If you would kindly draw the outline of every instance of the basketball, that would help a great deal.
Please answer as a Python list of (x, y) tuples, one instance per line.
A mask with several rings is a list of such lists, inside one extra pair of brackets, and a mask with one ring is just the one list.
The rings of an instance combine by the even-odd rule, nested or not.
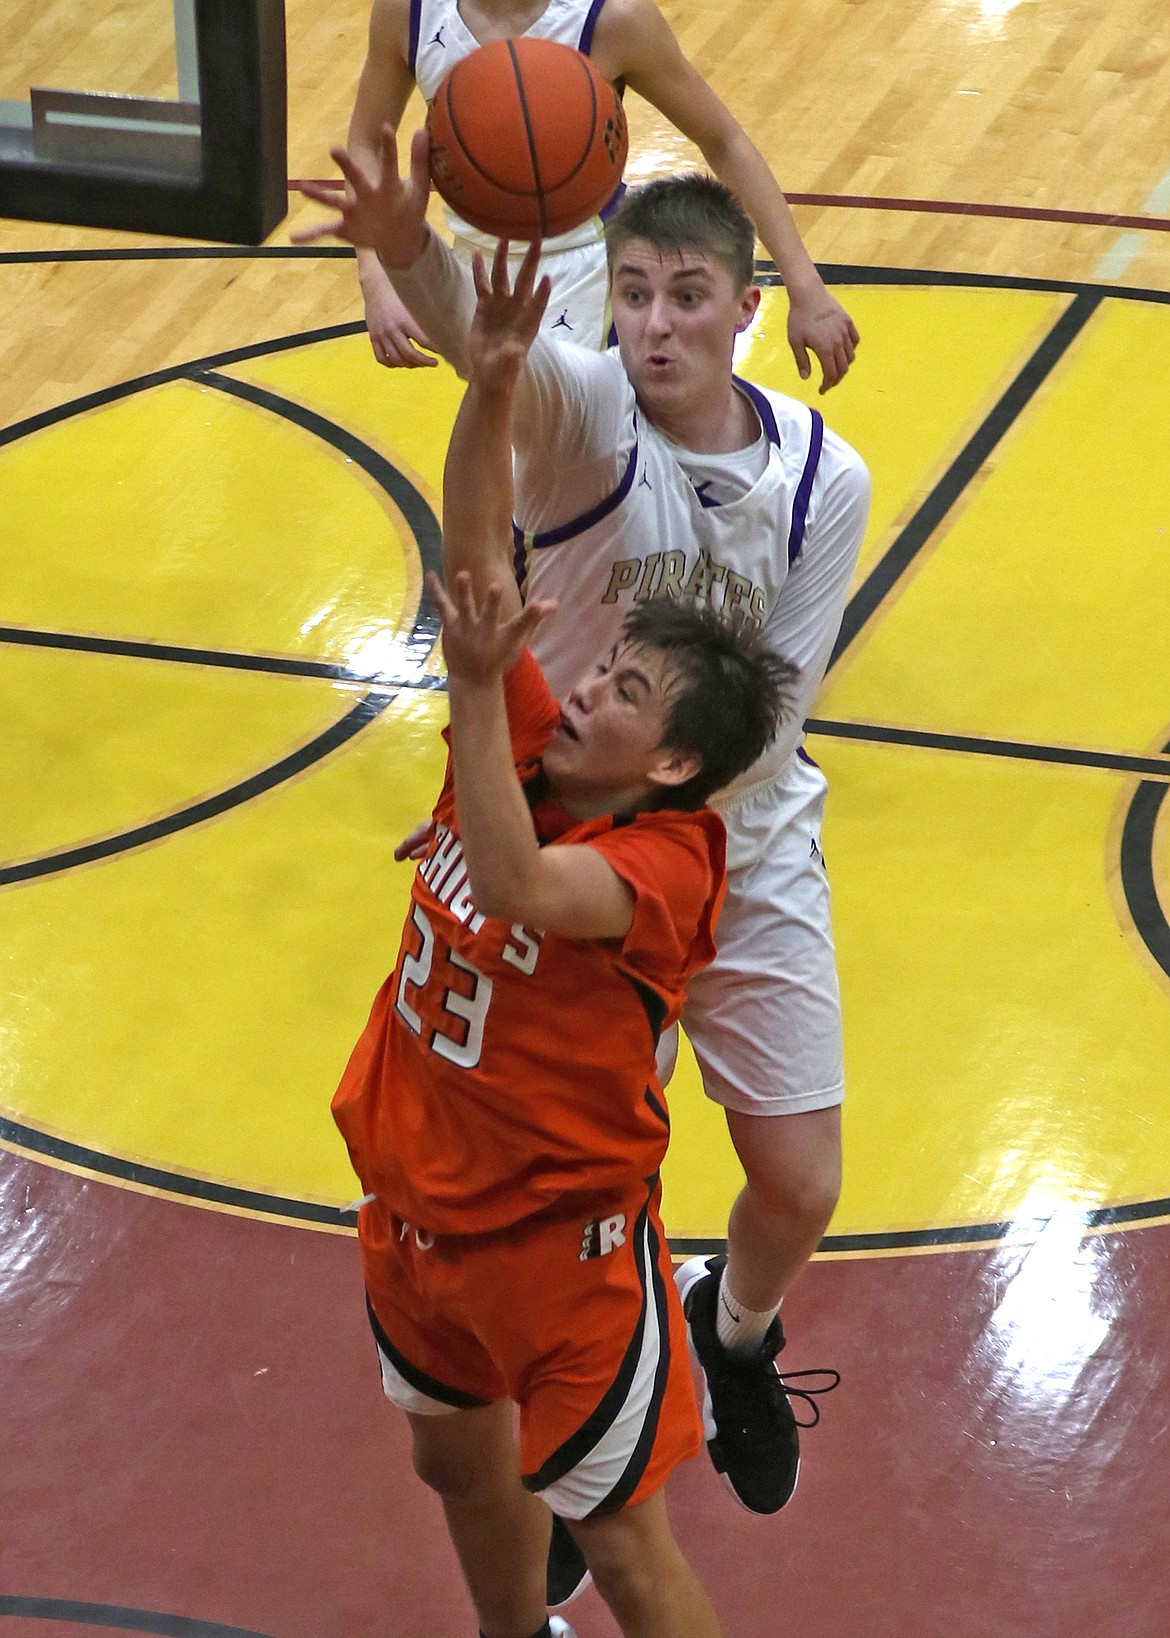
[(451, 208), (473, 227), (501, 238), (528, 240), (561, 234), (595, 216), (619, 186), (627, 151), (627, 125), (620, 97), (589, 57), (565, 44), (524, 37), (487, 43), (456, 64), (442, 81), (427, 113), (432, 177), (437, 190)]

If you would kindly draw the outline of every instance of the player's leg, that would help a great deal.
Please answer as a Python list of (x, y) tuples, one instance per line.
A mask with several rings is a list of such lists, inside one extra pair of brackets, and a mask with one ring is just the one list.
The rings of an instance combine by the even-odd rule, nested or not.
[(624, 1638), (719, 1638), (722, 1628), (702, 1586), (675, 1541), (669, 1522), (663, 1490), (617, 1513), (578, 1520), (569, 1525), (585, 1555), (596, 1586), (612, 1612)]
[(794, 1490), (799, 1466), (799, 1438), (790, 1396), (812, 1407), (804, 1421), (816, 1421), (815, 1402), (801, 1397), (835, 1384), (835, 1372), (792, 1380), (779, 1373), (773, 1359), (785, 1341), (775, 1309), (824, 1234), (841, 1188), (840, 1105), (843, 1095), (840, 1011), (829, 910), (829, 897), (819, 839), (825, 785), (818, 769), (795, 758), (783, 776), (726, 810), (730, 858), (747, 861), (733, 870), (717, 936), (717, 961), (694, 981), (684, 1018), (709, 1096), (723, 1105), (747, 1181), (730, 1214), (727, 1259), (693, 1259), (677, 1272), (694, 1348), (706, 1376), (704, 1418), (711, 1457), (740, 1501), (753, 1511), (769, 1513), (784, 1505)]
[(551, 1521), (549, 1509), (522, 1486), (510, 1401), (500, 1401), (487, 1407), (441, 1416), (410, 1414), (415, 1472), (441, 1499), (448, 1526), (485, 1638), (529, 1638), (543, 1630), (546, 1619), (545, 1570)]
[(582, 1548), (595, 1581), (625, 1633), (660, 1638), (714, 1638), (719, 1630), (706, 1597), (670, 1536), (660, 1492), (671, 1471), (701, 1449), (701, 1431), (687, 1351), (686, 1326), (658, 1211), (658, 1189), (649, 1197), (644, 1187), (630, 1200), (598, 1202), (593, 1220), (548, 1224), (508, 1247), (506, 1303), (500, 1304), (501, 1274), (485, 1252), (485, 1265), (466, 1295), (477, 1333), (486, 1339), (520, 1406), (521, 1466), (525, 1486), (550, 1507)]
[(735, 1302), (749, 1311), (774, 1313), (799, 1272), (806, 1266), (828, 1226), (840, 1195), (842, 1168), (840, 1106), (787, 1115), (751, 1115), (730, 1109), (725, 1112), (729, 1131), (747, 1182), (732, 1206), (728, 1225), (727, 1282)]
[(486, 1638), (546, 1638), (545, 1567), (551, 1522), (549, 1511), (521, 1485), (518, 1452), (505, 1380), (463, 1318), (458, 1299), (463, 1274), (458, 1252), (398, 1218), (377, 1200), (364, 1205), (359, 1217), (359, 1239), (367, 1291), (367, 1309), (387, 1398), (408, 1416), (413, 1438), (414, 1467), (420, 1479), (438, 1494)]

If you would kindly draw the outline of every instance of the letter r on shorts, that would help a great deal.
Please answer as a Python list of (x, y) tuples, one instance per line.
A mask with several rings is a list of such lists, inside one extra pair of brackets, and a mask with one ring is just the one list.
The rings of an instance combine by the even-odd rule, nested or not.
[(599, 1255), (604, 1256), (619, 1247), (625, 1244), (626, 1238), (625, 1232), (626, 1218), (623, 1213), (599, 1221)]

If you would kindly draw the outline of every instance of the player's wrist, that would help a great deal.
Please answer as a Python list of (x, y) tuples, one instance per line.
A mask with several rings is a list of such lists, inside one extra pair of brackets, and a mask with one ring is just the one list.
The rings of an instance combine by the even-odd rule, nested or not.
[(403, 273), (413, 270), (421, 260), (429, 245), (432, 236), (429, 225), (423, 222), (417, 239), (412, 244), (408, 242), (406, 246), (400, 247), (397, 243), (378, 246), (376, 252), (378, 263), (386, 274)]

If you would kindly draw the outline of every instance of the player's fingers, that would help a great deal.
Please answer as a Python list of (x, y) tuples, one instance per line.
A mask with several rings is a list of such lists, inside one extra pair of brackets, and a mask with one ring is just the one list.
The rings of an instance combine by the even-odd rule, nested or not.
[(860, 336), (855, 324), (850, 317), (848, 320), (848, 329), (849, 341), (854, 348), (860, 344)]
[(534, 316), (538, 325), (547, 307), (551, 292), (551, 279), (549, 275), (544, 275), (537, 286), (532, 299), (535, 310)]
[[(343, 218), (335, 217), (326, 222), (290, 231), (290, 241), (299, 245), (311, 244), (327, 237), (341, 237), (344, 226)], [(322, 199), (321, 203), (334, 203), (334, 201)]]
[(802, 342), (794, 341), (792, 347), (800, 378), (804, 380), (808, 379), (811, 373), (811, 366), (807, 350)]
[(500, 239), (497, 243), (493, 259), (491, 288), (494, 293), (507, 296), (509, 292), (507, 270), (508, 266), (509, 244), (508, 239)]
[(438, 611), (444, 624), (456, 616), (458, 611), (437, 575), (429, 569), (424, 576), (424, 582), (428, 596)]
[(534, 599), (525, 605), (513, 623), (515, 635), (527, 638), (543, 620), (555, 612), (557, 605), (556, 599)]
[(473, 279), (477, 297), (481, 299), (490, 294), (490, 286), (488, 282), (483, 256), (478, 249), (473, 252), (472, 267)]
[[(428, 197), (430, 190), (430, 174), (429, 133), (424, 125), (415, 134), (412, 140), (410, 152), (411, 162), (410, 168), (412, 189), (424, 200)], [(393, 130), (390, 126), (383, 130)], [(395, 165), (397, 165), (395, 145)]]
[(497, 625), (502, 593), (501, 587), (493, 582), (487, 589), (480, 610), (480, 618), (488, 625)]
[(530, 298), (535, 284), (541, 251), (541, 244), (539, 240), (533, 240), (529, 244), (524, 254), (517, 277), (515, 289), (516, 295), (526, 301)]
[(419, 824), (395, 846), (393, 856), (397, 862), (401, 862), (408, 858), (418, 858), (425, 854), (432, 828), (430, 820)]
[(331, 156), (356, 195), (369, 190), (371, 184), (367, 176), (344, 147), (337, 146), (330, 149)]

